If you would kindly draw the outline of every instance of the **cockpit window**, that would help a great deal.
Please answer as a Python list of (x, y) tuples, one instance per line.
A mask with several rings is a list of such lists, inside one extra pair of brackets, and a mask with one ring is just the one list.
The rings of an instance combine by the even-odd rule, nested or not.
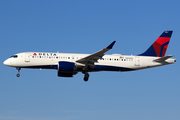
[(11, 56), (11, 58), (17, 58), (18, 56), (19, 55), (15, 55)]

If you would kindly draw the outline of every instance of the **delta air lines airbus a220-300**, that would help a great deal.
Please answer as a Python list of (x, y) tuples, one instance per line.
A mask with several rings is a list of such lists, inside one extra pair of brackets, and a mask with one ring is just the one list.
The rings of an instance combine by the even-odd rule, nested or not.
[(91, 54), (82, 54), (62, 53), (58, 53), (36, 52), (25, 52), (16, 54), (4, 61), (4, 64), (11, 67), (15, 67), (18, 71), (17, 77), (21, 76), (20, 75), (19, 73), (21, 69), (22, 68), (28, 68), (49, 69), (53, 69), (57, 70), (58, 76), (61, 77), (71, 77), (81, 71), (84, 75), (84, 81), (88, 81), (89, 75), (88, 71), (89, 72), (104, 71), (130, 71), (144, 69), (149, 68), (171, 64), (176, 62), (176, 59), (171, 59), (172, 55), (165, 56), (166, 51), (173, 31), (164, 31), (152, 45), (143, 53), (135, 56), (131, 55), (129, 55), (131, 56), (118, 54), (106, 55), (104, 53), (110, 50), (114, 45), (116, 41), (114, 41), (107, 47), (95, 53)]

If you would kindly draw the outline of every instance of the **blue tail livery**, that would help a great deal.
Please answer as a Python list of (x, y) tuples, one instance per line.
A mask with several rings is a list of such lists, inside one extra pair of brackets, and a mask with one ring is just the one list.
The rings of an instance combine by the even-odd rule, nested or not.
[(164, 31), (152, 45), (143, 53), (138, 56), (149, 56), (160, 57), (164, 57), (167, 49), (168, 47), (169, 42), (173, 31)]

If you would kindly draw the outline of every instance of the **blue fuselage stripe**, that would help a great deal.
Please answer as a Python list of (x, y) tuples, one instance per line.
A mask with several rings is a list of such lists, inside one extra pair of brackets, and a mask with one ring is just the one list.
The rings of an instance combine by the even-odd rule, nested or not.
[[(134, 69), (122, 67), (109, 66), (99, 65), (95, 65), (94, 68), (88, 68), (89, 73), (90, 72), (97, 71), (131, 71), (136, 69)], [(43, 65), (39, 66), (35, 66), (21, 67), (22, 68), (28, 68), (41, 69), (39, 68), (44, 69), (56, 69), (57, 70), (58, 69), (58, 65)], [(83, 71), (82, 68), (79, 68), (76, 70), (74, 70), (79, 72)]]

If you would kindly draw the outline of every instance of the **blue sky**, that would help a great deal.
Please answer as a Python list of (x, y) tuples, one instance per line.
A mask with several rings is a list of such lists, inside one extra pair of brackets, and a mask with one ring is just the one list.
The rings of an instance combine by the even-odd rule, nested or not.
[[(69, 0), (63, 1), (51, 0), (17, 0), (15, 1), (9, 0), (0, 1), (0, 38), (1, 42), (0, 47), (1, 52), (0, 63), (0, 120), (102, 120), (153, 120), (180, 120), (180, 92), (179, 65), (178, 58), (179, 60), (180, 28), (180, 15), (178, 14), (180, 2), (177, 0), (153, 0), (149, 1), (135, 0), (128, 0), (124, 1), (118, 0)], [(108, 51), (107, 54), (112, 54), (116, 53), (128, 55), (133, 54), (135, 55), (144, 52), (157, 38), (165, 30), (174, 30), (166, 55), (173, 55), (177, 59), (177, 63), (165, 66), (143, 70), (130, 72), (104, 72), (90, 73), (90, 78), (88, 82), (83, 82), (83, 74), (79, 73), (72, 78), (63, 78), (57, 77), (57, 70), (43, 70), (21, 69), (21, 77), (16, 78), (17, 70), (3, 65), (3, 61), (12, 55), (21, 52), (31, 51), (36, 52), (48, 52), (87, 53), (91, 54), (105, 47), (115, 40), (117, 41), (112, 50)]]

